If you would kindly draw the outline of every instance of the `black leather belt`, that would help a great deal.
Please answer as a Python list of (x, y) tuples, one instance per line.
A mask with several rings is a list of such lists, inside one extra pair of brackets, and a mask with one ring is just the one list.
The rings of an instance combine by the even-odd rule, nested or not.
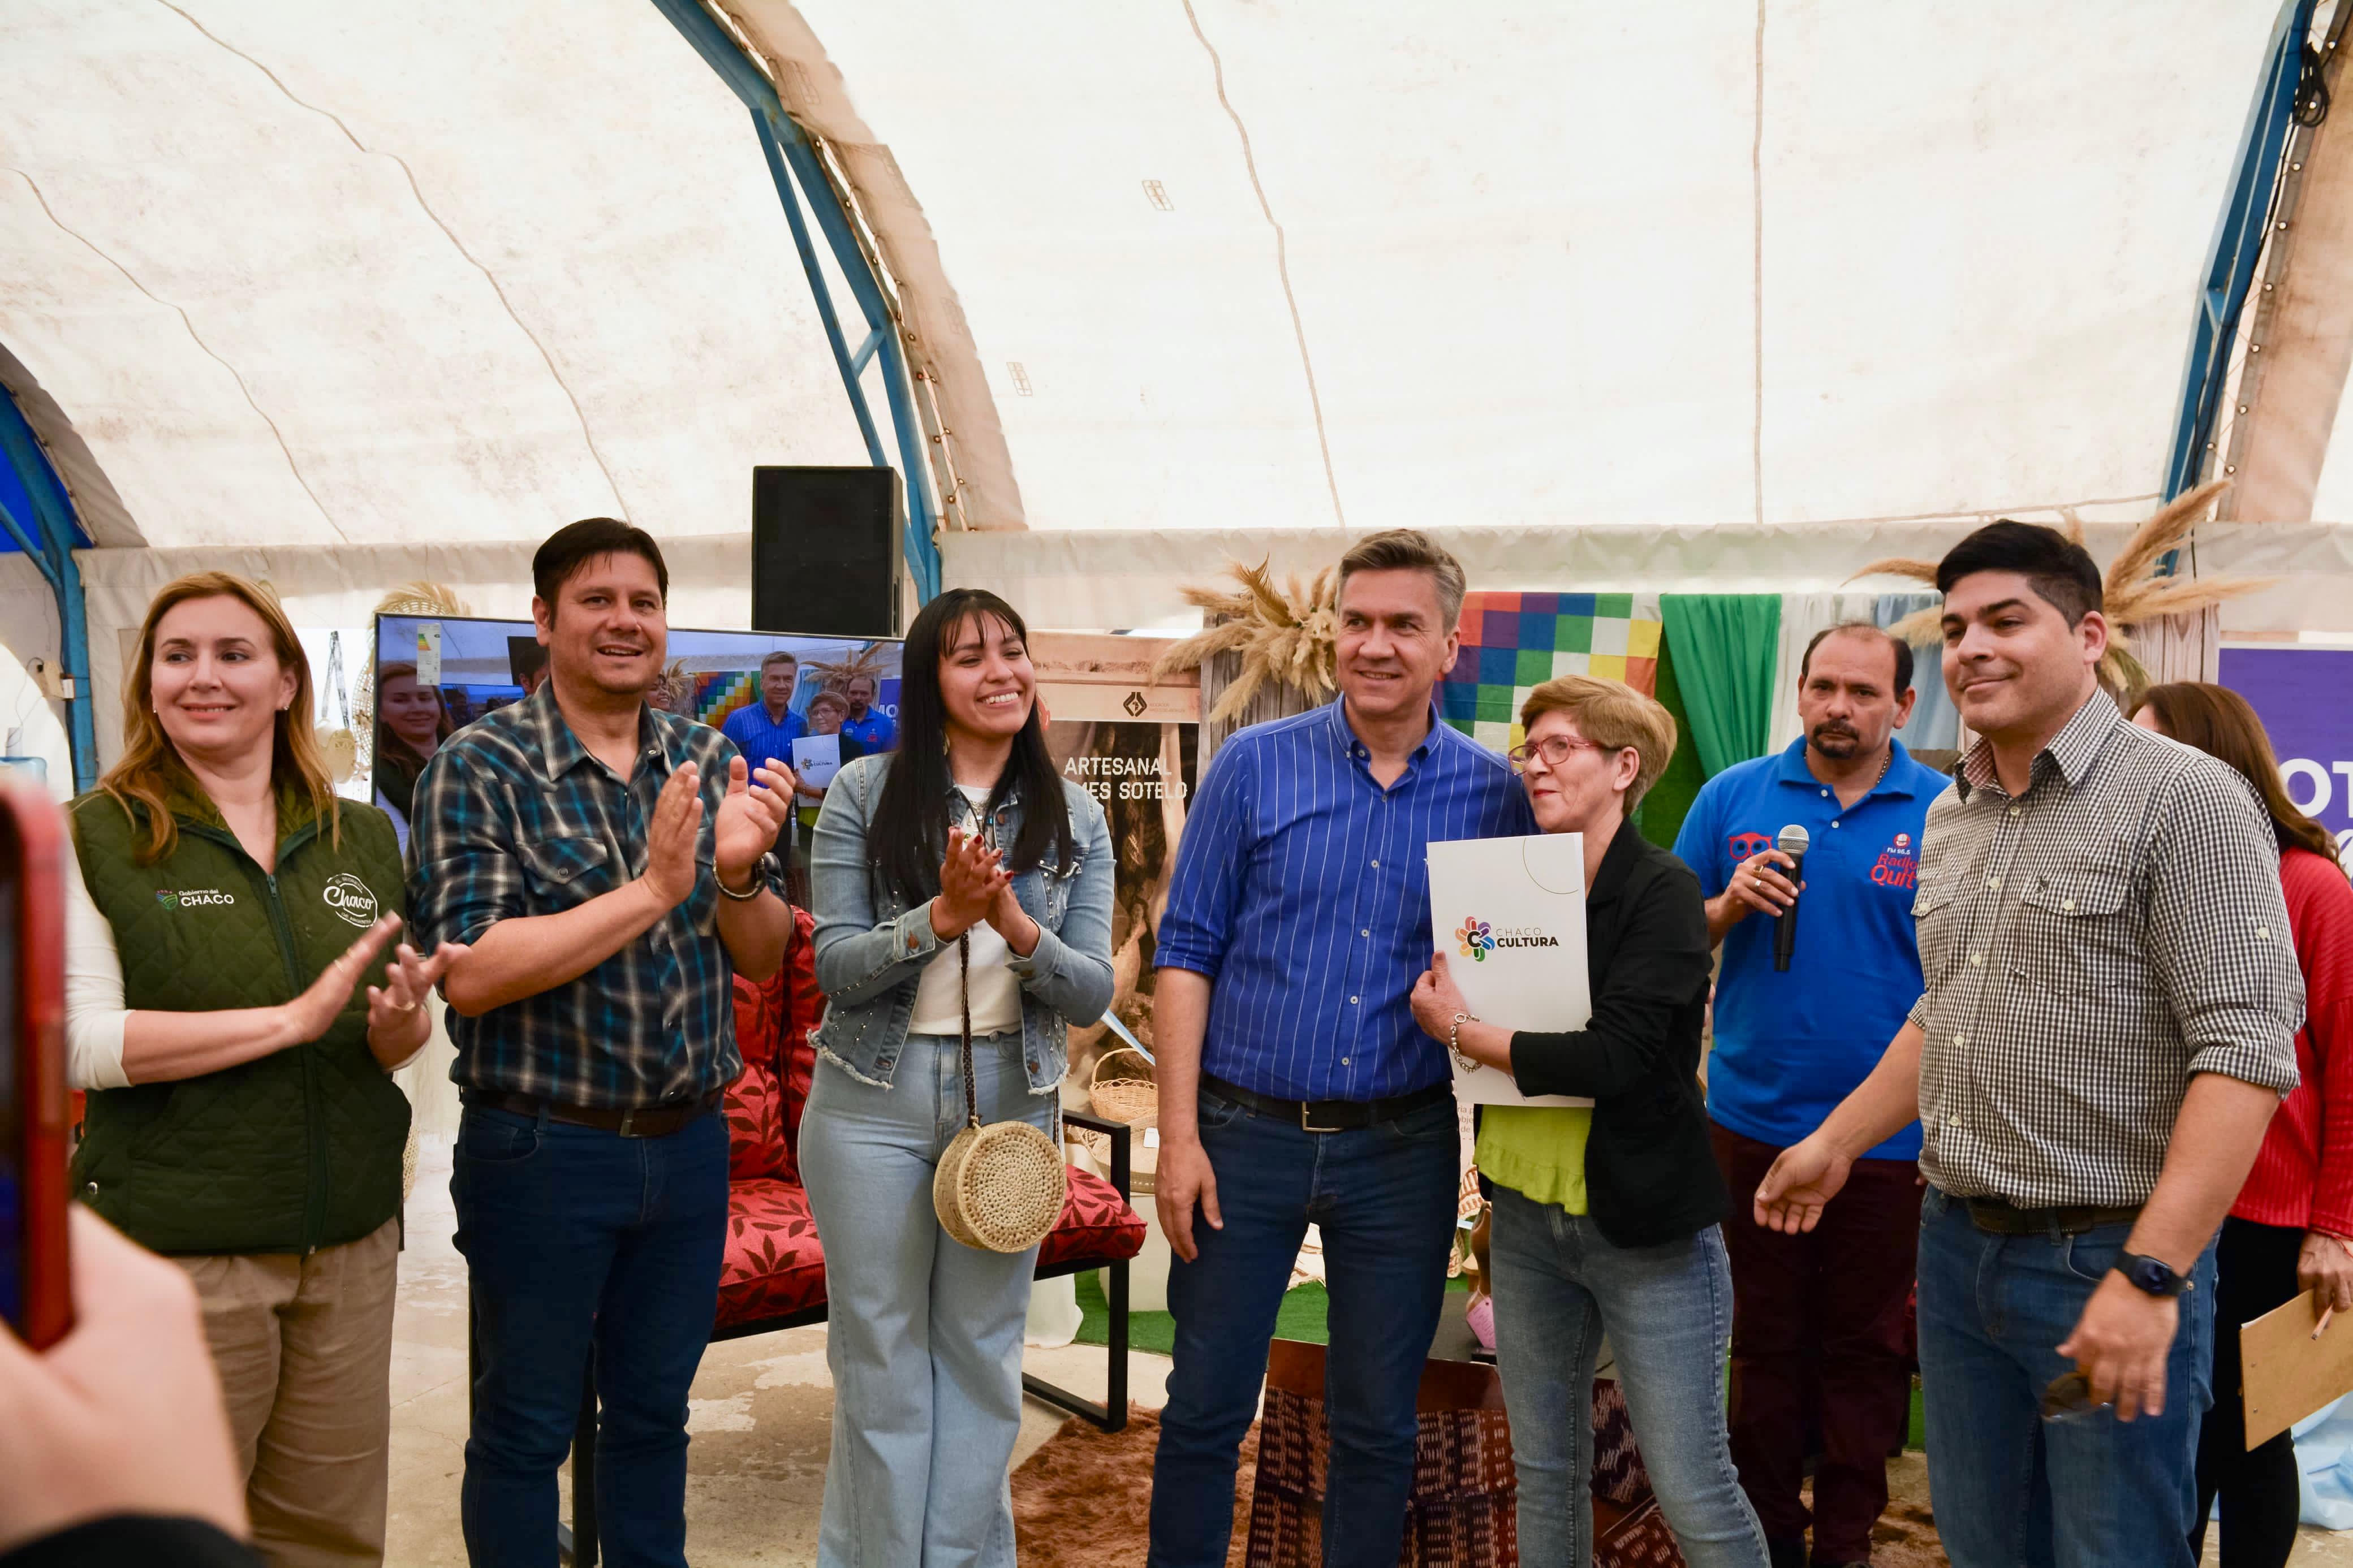
[(1261, 1114), (1295, 1124), (1307, 1132), (1326, 1132), (1356, 1130), (1392, 1121), (1453, 1098), (1451, 1079), (1404, 1096), (1365, 1101), (1334, 1100), (1305, 1101), (1268, 1097), (1205, 1074), (1200, 1080), (1202, 1089)]
[(694, 1101), (633, 1109), (576, 1107), (555, 1102), (540, 1097), (498, 1090), (465, 1089), (460, 1097), (463, 1105), (496, 1110), (534, 1119), (543, 1113), (549, 1121), (612, 1131), (624, 1138), (661, 1138), (678, 1131), (719, 1106), (724, 1091), (714, 1089)]
[(2021, 1209), (2000, 1198), (1974, 1197), (1963, 1199), (1972, 1222), (1984, 1233), (2009, 1236), (2075, 1236), (2101, 1227), (2135, 1223), (2143, 1210), (2138, 1206), (2115, 1207), (2075, 1205)]

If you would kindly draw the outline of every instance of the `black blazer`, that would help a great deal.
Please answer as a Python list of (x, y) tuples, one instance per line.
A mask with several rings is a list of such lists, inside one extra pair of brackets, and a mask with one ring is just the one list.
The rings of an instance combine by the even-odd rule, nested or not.
[(1644, 840), (1630, 823), (1622, 825), (1603, 858), (1588, 897), (1587, 918), (1591, 1017), (1585, 1030), (1564, 1033), (1516, 1032), (1510, 1047), (1514, 1077), (1523, 1093), (1585, 1096), (1595, 1101), (1585, 1157), (1589, 1215), (1607, 1241), (1623, 1247), (1662, 1245), (1689, 1237), (1723, 1219), (1729, 1200), (1713, 1153), (1697, 1073), (1711, 973), (1711, 945), (1696, 875), (1672, 854)]

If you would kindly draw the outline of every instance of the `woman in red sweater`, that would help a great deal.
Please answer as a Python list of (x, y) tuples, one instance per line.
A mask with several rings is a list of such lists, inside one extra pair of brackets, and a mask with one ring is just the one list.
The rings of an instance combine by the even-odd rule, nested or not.
[(2312, 1289), (2339, 1313), (2353, 1313), (2353, 893), (2328, 831), (2288, 801), (2267, 732), (2245, 700), (2220, 685), (2183, 682), (2158, 685), (2147, 692), (2134, 721), (2228, 763), (2249, 780), (2270, 815), (2282, 852), (2281, 875), (2295, 946), (2306, 987), (2306, 1025), (2296, 1038), (2301, 1084), (2276, 1110), (2252, 1171), (2220, 1231), (2212, 1406), (2203, 1423), (2197, 1469), (2200, 1495), (2192, 1550), (2199, 1551), (2214, 1498), (2221, 1497), (2221, 1568), (2283, 1568), (2294, 1546), (2301, 1482), (2290, 1435), (2284, 1432), (2252, 1451), (2246, 1450), (2237, 1326)]

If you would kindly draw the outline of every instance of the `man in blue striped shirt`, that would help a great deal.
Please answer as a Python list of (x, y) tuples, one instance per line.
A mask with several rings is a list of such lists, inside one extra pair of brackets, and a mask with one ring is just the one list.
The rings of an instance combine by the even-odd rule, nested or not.
[(1332, 1440), (1322, 1535), (1326, 1565), (1394, 1565), (1414, 1468), (1417, 1389), (1441, 1306), (1459, 1186), (1460, 1142), (1447, 1053), (1415, 1026), (1408, 994), (1433, 950), (1425, 852), (1430, 842), (1535, 832), (1521, 787), (1504, 760), (1438, 721), (1432, 689), (1454, 659), (1464, 580), (1459, 563), (1416, 531), (1367, 535), (1340, 563), (1335, 668), (1342, 698), (1325, 709), (1240, 731), (1216, 755), (1189, 811), (1157, 943), (1155, 1020), (1161, 1095), (1158, 1216), (1176, 1255), (1168, 1290), (1177, 1334), (1155, 1465), (1149, 1560), (1155, 1568), (1205, 1568), (1226, 1562), (1239, 1445), (1254, 1415), (1276, 1313), (1308, 1225), (1320, 1226), (1331, 1301), (1326, 1408)]

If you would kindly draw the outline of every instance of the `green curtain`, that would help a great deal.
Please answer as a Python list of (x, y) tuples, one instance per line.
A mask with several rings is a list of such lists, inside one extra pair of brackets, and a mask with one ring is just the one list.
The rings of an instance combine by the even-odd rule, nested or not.
[(1662, 640), (1655, 669), (1655, 698), (1676, 721), (1677, 745), (1668, 766), (1637, 809), (1634, 821), (1638, 829), (1650, 842), (1672, 850), (1683, 822), (1706, 776), (1694, 742), (1692, 721), (1685, 706), (1671, 643)]
[(1781, 600), (1777, 595), (1663, 595), (1661, 603), (1665, 642), (1672, 653), (1700, 764), (1707, 776), (1763, 754), (1767, 748), (1778, 660)]

